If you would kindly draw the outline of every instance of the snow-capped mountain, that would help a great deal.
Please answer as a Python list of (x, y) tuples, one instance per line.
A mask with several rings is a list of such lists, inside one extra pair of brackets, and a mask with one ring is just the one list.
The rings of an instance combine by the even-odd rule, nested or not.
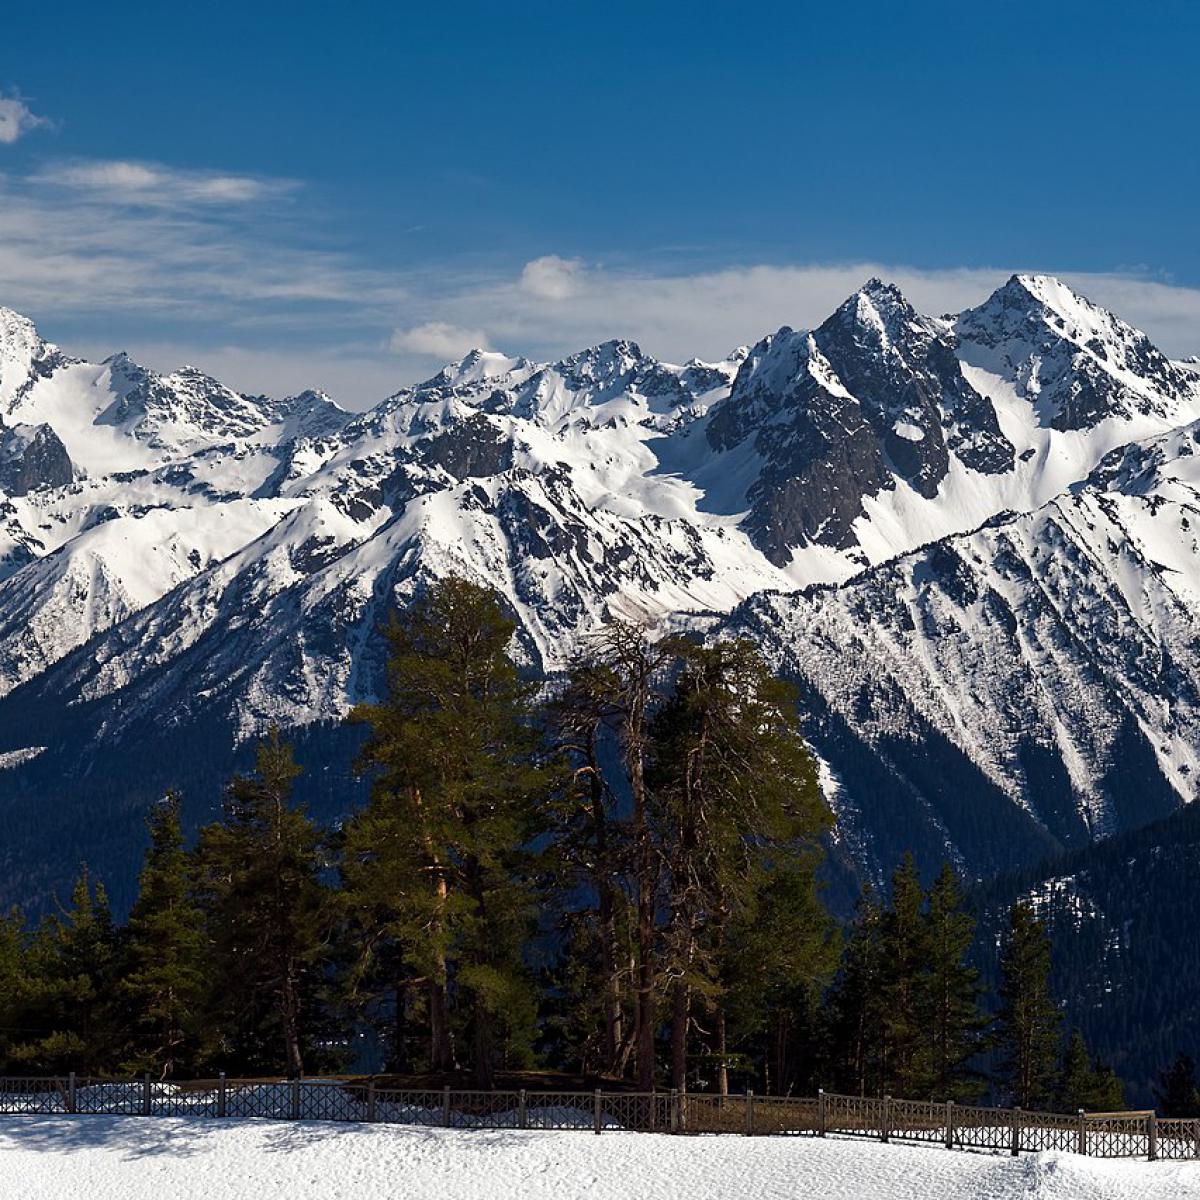
[[(1020, 276), (959, 317), (923, 317), (891, 286), (873, 279), (813, 331), (781, 330), (717, 363), (661, 364), (629, 341), (612, 341), (549, 364), (480, 351), (355, 416), (314, 391), (281, 401), (239, 394), (191, 367), (162, 376), (119, 354), (97, 365), (63, 355), (19, 315), (0, 309), (0, 766), (0, 787), (30, 806), (55, 777), (87, 790), (124, 748), (166, 745), (204, 729), (216, 771), (228, 765), (230, 745), (274, 721), (316, 737), (379, 683), (378, 621), (426, 579), (454, 571), (499, 588), (518, 619), (522, 654), (545, 671), (563, 667), (588, 631), (612, 614), (672, 624), (722, 621), (763, 641), (775, 661), (804, 682), (847, 842), (865, 863), (886, 857), (892, 811), (970, 866), (1024, 858), (1058, 842), (1122, 826), (1189, 796), (1192, 584), (1190, 449), (1200, 411), (1200, 370), (1167, 360), (1137, 331), (1045, 276)], [(155, 755), (141, 780), (105, 778), (113, 812), (128, 813), (167, 778), (171, 757)], [(1105, 766), (1141, 744), (1156, 774), (1138, 799)], [(914, 765), (933, 741), (963, 766), (958, 783), (937, 784)]]

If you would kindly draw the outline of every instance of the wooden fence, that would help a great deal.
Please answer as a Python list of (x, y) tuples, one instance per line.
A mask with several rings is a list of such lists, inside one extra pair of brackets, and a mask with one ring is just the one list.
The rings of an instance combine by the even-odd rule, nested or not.
[(1058, 1150), (1104, 1157), (1200, 1159), (1200, 1119), (1159, 1119), (1153, 1111), (1059, 1114), (946, 1103), (819, 1093), (815, 1098), (693, 1093), (567, 1092), (408, 1090), (379, 1086), (375, 1082), (312, 1079), (274, 1082), (219, 1079), (184, 1082), (84, 1078), (84, 1076), (0, 1078), (0, 1114), (103, 1114), (371, 1122), (466, 1129), (615, 1130), (688, 1134), (843, 1136), (939, 1144), (949, 1148), (1017, 1153)]

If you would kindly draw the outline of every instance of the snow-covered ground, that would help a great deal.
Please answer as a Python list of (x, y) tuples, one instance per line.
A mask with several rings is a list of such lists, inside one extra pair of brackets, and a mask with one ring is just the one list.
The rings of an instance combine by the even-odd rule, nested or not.
[(408, 1200), (575, 1200), (763, 1200), (810, 1197), (845, 1200), (1200, 1200), (1200, 1163), (1107, 1162), (1062, 1154), (1008, 1157), (848, 1140), (793, 1139), (492, 1131), (465, 1132), (385, 1126), (163, 1118), (33, 1116), (0, 1118), (0, 1196), (5, 1200), (321, 1200), (400, 1196)]

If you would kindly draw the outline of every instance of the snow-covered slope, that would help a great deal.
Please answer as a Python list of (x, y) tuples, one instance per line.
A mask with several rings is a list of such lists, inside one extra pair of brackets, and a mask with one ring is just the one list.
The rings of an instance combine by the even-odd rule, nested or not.
[(55, 1200), (86, 1195), (97, 1200), (235, 1200), (252, 1194), (262, 1200), (356, 1200), (361, 1196), (394, 1194), (398, 1178), (408, 1200), (583, 1200), (677, 1200), (795, 1200), (815, 1196), (833, 1200), (1189, 1200), (1200, 1197), (1200, 1166), (1189, 1162), (1108, 1161), (1055, 1152), (1016, 1159), (914, 1146), (834, 1139), (673, 1137), (660, 1134), (459, 1131), (388, 1126), (253, 1121), (93, 1116), (89, 1117), (12, 1117), (0, 1121), (0, 1170), (21, 1200)]
[[(845, 793), (845, 837), (873, 857), (908, 835), (886, 816), (894, 808), (971, 864), (1038, 853), (1053, 842), (1116, 827), (1191, 795), (1192, 482), (1187, 461), (1200, 411), (1200, 370), (1166, 360), (1144, 336), (1048, 277), (1020, 276), (958, 318), (921, 316), (894, 287), (873, 279), (813, 331), (782, 330), (718, 363), (663, 364), (620, 339), (547, 364), (480, 351), (354, 417), (313, 391), (284, 400), (240, 395), (191, 367), (162, 376), (117, 355), (97, 365), (66, 357), (19, 316), (0, 309), (0, 688), (0, 753), (52, 747), (0, 773), (0, 787), (38, 791), (56, 762), (70, 779), (88, 771), (88, 756), (203, 726), (232, 742), (274, 721), (298, 728), (336, 720), (379, 684), (378, 621), (428, 578), (456, 571), (500, 589), (518, 620), (523, 655), (544, 670), (563, 667), (588, 631), (613, 613), (662, 623), (713, 622), (748, 601), (734, 619), (810, 685), (810, 701), (849, 748), (829, 762)], [(925, 746), (934, 737), (980, 795), (938, 798), (938, 784), (882, 745)], [(1114, 777), (1109, 764), (1142, 743), (1154, 780), (1139, 799)]]

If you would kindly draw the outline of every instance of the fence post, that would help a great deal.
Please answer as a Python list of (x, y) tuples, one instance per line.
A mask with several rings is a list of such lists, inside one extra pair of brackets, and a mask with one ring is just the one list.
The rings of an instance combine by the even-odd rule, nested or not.
[(945, 1144), (946, 1148), (953, 1149), (954, 1135), (954, 1101), (948, 1100), (945, 1105)]
[(750, 1137), (753, 1133), (754, 1093), (749, 1088), (746, 1092), (746, 1121), (745, 1134)]
[(376, 1097), (376, 1084), (373, 1078), (368, 1082), (367, 1093), (367, 1121), (373, 1123), (377, 1120)]
[(885, 1095), (882, 1100), (881, 1107), (881, 1141), (885, 1143), (889, 1141), (890, 1128), (891, 1102), (891, 1095)]
[(1151, 1110), (1147, 1119), (1148, 1151), (1148, 1161), (1155, 1161), (1158, 1156), (1157, 1115), (1155, 1110)]
[(152, 1103), (151, 1102), (151, 1077), (147, 1071), (143, 1077), (142, 1115), (147, 1116), (151, 1114)]
[(670, 1092), (669, 1109), (668, 1128), (670, 1133), (678, 1133), (680, 1125), (680, 1105), (678, 1089), (672, 1088)]
[(227, 1114), (227, 1093), (226, 1074), (223, 1070), (219, 1075), (218, 1094), (218, 1102), (217, 1117), (224, 1118)]
[(820, 1088), (818, 1091), (818, 1136), (825, 1137), (827, 1133), (827, 1114), (826, 1095), (824, 1089)]
[(528, 1127), (527, 1122), (527, 1093), (525, 1088), (521, 1088), (519, 1092), (518, 1116), (519, 1129), (525, 1129)]
[(293, 1120), (299, 1120), (300, 1116), (300, 1081), (298, 1077), (291, 1080), (290, 1103), (290, 1118)]
[(447, 1127), (451, 1126), (451, 1094), (449, 1084), (443, 1088), (443, 1125)]
[(601, 1091), (598, 1087), (594, 1093), (594, 1110), (593, 1114), (594, 1128), (594, 1132), (597, 1136), (602, 1132)]
[(73, 1114), (77, 1112), (77, 1079), (75, 1071), (70, 1071), (68, 1079), (68, 1093), (67, 1102), (68, 1112)]
[(1077, 1152), (1081, 1155), (1087, 1156), (1087, 1137), (1085, 1115), (1084, 1109), (1080, 1108), (1078, 1111), (1078, 1141)]
[(1200, 1119), (1195, 1119), (1193, 1129), (1193, 1156), (1200, 1160)]
[(1019, 1154), (1020, 1144), (1021, 1118), (1021, 1110), (1020, 1106), (1015, 1106), (1012, 1111), (1012, 1126), (1010, 1154), (1015, 1157)]

